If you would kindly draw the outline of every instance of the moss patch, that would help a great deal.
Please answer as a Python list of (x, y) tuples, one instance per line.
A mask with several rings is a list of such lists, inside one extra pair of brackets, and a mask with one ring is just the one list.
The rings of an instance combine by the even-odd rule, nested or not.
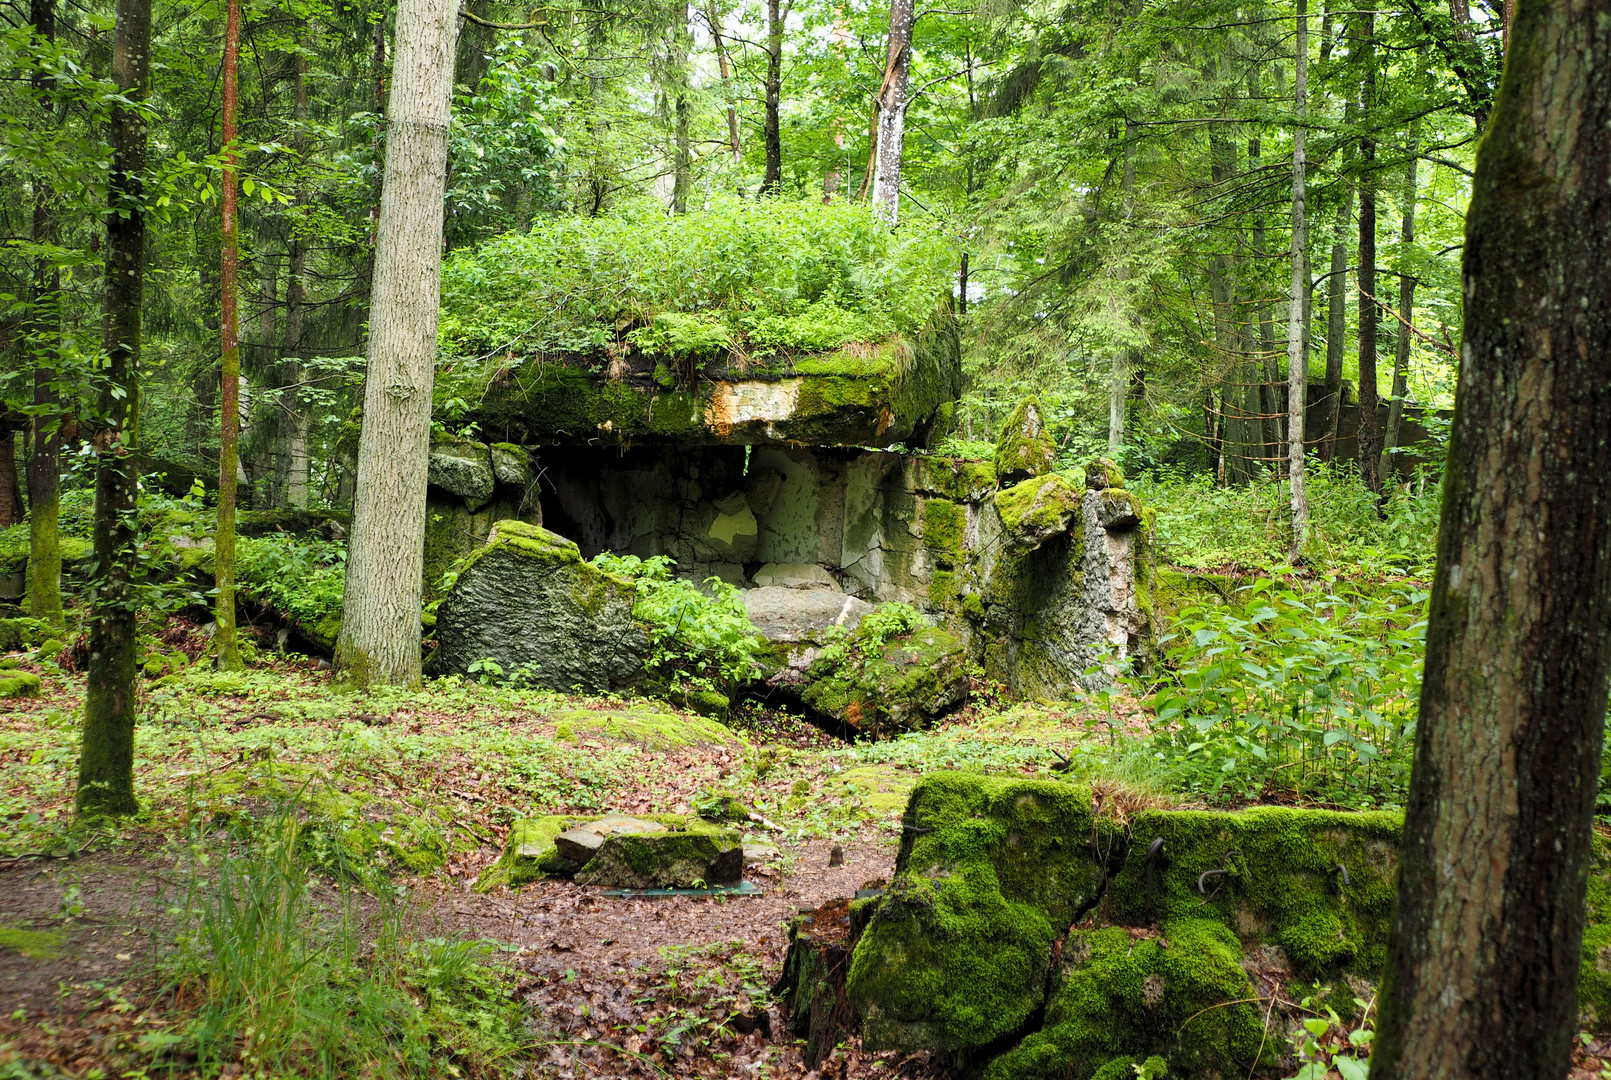
[(558, 731), (561, 727), (569, 730), (569, 738), (582, 739), (587, 738), (618, 742), (629, 742), (656, 749), (690, 746), (735, 744), (743, 741), (737, 734), (717, 721), (701, 716), (653, 711), (647, 708), (628, 708), (621, 711), (565, 710), (552, 714)]
[(13, 698), (37, 697), (41, 690), (41, 679), (39, 675), (28, 672), (11, 670), (0, 675), (0, 699)]
[(1034, 548), (1054, 534), (1068, 530), (1076, 519), (1084, 493), (1060, 474), (1051, 474), (1022, 482), (996, 494), (995, 502), (1009, 545), (1020, 548)]
[(921, 729), (961, 704), (967, 694), (966, 649), (960, 638), (946, 630), (928, 627), (882, 641), (867, 631), (877, 623), (870, 614), (852, 635), (826, 648), (808, 670), (802, 699), (809, 708), (858, 732), (881, 735)]
[(1049, 472), (1055, 462), (1057, 447), (1044, 425), (1041, 405), (1037, 399), (1029, 398), (1019, 403), (1004, 424), (995, 455), (995, 470), (1003, 483), (1013, 483)]
[(874, 912), (851, 960), (846, 992), (863, 1017), (863, 1034), (868, 1047), (955, 1052), (975, 1050), (1021, 1028), (1043, 1001), (1045, 976), (1052, 946), (1065, 927), (1098, 900), (1104, 875), (1103, 860), (1123, 841), (1116, 829), (1092, 816), (1089, 789), (1073, 785), (940, 773), (925, 777), (913, 790), (904, 818), (905, 830), (894, 882)]
[(913, 774), (889, 765), (873, 765), (854, 768), (833, 776), (829, 782), (829, 790), (837, 790), (844, 799), (859, 799), (865, 807), (879, 817), (889, 817), (899, 815), (906, 805), (918, 779)]
[(0, 927), (0, 949), (10, 949), (35, 959), (53, 959), (60, 955), (64, 938), (60, 933), (45, 931), (36, 931), (10, 927)]

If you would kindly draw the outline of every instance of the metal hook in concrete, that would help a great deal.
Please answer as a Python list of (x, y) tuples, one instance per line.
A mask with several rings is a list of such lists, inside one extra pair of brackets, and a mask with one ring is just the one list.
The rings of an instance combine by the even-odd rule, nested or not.
[(1243, 857), (1239, 849), (1232, 849), (1225, 854), (1225, 864), (1222, 868), (1209, 870), (1200, 875), (1197, 887), (1201, 895), (1208, 896), (1206, 888), (1206, 882), (1209, 877), (1229, 875), (1233, 872), (1230, 863), (1232, 857)]

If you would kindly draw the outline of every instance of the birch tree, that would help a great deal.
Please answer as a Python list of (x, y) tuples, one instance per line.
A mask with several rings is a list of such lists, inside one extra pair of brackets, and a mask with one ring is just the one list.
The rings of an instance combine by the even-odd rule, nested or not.
[(1305, 303), (1309, 293), (1307, 260), (1306, 191), (1306, 139), (1308, 56), (1308, 23), (1307, 0), (1296, 0), (1294, 104), (1295, 122), (1293, 137), (1290, 264), (1291, 268), (1287, 352), (1288, 371), (1287, 424), (1291, 516), (1293, 538), (1288, 561), (1296, 564), (1307, 538), (1308, 516), (1305, 470), (1305, 434), (1304, 429), (1307, 380), (1306, 318)]
[(1480, 148), (1467, 223), (1463, 285), (1466, 312), (1401, 861), (1371, 1080), (1557, 1080), (1568, 1073), (1577, 1019), (1586, 894), (1611, 666), (1611, 504), (1603, 485), (1611, 465), (1611, 203), (1611, 27), (1601, 5), (1563, 0), (1522, 0), (1494, 114)]
[(457, 11), (457, 0), (401, 0), (397, 8), (393, 74), (387, 108), (388, 132), (377, 238), (362, 424), (341, 626), (334, 656), (339, 677), (350, 684), (418, 685), (421, 676), (420, 637), (426, 479), (438, 321), (444, 200)]
[(893, 227), (898, 223), (904, 132), (909, 88), (912, 40), (916, 16), (913, 0), (891, 0), (888, 49), (883, 79), (877, 97), (877, 132), (875, 144), (876, 165), (871, 200), (874, 210)]

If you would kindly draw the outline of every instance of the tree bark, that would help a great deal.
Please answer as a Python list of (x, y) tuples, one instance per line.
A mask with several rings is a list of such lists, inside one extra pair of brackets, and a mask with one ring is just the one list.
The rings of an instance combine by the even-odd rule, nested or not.
[(782, 158), (780, 121), (781, 69), (784, 35), (784, 25), (789, 7), (780, 7), (780, 0), (767, 0), (768, 33), (767, 44), (767, 61), (764, 94), (763, 136), (765, 145), (765, 170), (760, 193), (775, 195), (780, 192), (782, 180)]
[[(726, 104), (726, 116), (729, 139), (729, 147), (735, 170), (742, 170), (742, 153), (738, 120), (729, 55), (722, 34), (722, 18), (715, 0), (709, 0), (706, 9), (706, 17), (712, 31), (713, 43), (717, 56)], [(778, 171), (781, 177), (781, 163)]]
[[(1392, 381), (1392, 398), (1390, 402), (1379, 475), (1384, 478), (1391, 476), (1393, 468), (1392, 453), (1399, 445), (1402, 417), (1407, 391), (1407, 371), (1413, 335), (1413, 307), (1416, 278), (1401, 264), (1396, 344)], [(1409, 159), (1406, 165), (1403, 199), (1401, 238), (1406, 255), (1414, 241), (1417, 192), (1418, 139), (1412, 127)]]
[[(93, 445), (97, 456), (94, 537), (95, 577), (89, 611), (89, 648), (84, 725), (75, 802), (82, 814), (132, 814), (138, 809), (133, 788), (134, 725), (136, 720), (137, 516), (138, 472), (136, 463), (145, 250), (143, 171), (146, 163), (147, 129), (139, 110), (119, 102), (110, 109), (109, 140), (112, 150), (105, 256), (104, 387)], [(152, 0), (118, 0), (110, 77), (131, 105), (142, 104), (148, 91)]]
[(876, 163), (871, 199), (874, 210), (893, 228), (898, 222), (905, 118), (907, 109), (913, 32), (916, 16), (913, 0), (891, 0), (887, 59), (881, 87), (877, 96), (878, 123), (875, 147)]
[[(1378, 467), (1382, 450), (1383, 431), (1378, 411), (1377, 360), (1378, 309), (1375, 266), (1376, 254), (1376, 196), (1374, 170), (1376, 146), (1374, 138), (1364, 137), (1360, 141), (1361, 169), (1359, 185), (1360, 210), (1358, 279), (1360, 291), (1358, 333), (1359, 406), (1358, 463), (1362, 480), (1371, 491), (1380, 491), (1381, 483)], [(1360, 115), (1369, 121), (1374, 111), (1376, 77), (1374, 51), (1371, 41), (1374, 34), (1374, 11), (1366, 6), (1360, 13), (1357, 43), (1363, 67), (1361, 86)]]
[[(285, 504), (297, 509), (306, 509), (309, 501), (309, 485), (308, 408), (298, 387), (303, 378), (303, 360), (307, 353), (305, 316), (308, 245), (306, 240), (294, 227), (289, 238), (285, 346), (280, 367), (280, 377), (287, 388), (279, 396), (287, 447)], [(295, 63), (292, 145), (299, 165), (293, 198), (297, 207), (306, 208), (310, 197), (306, 176), (310, 146), (308, 127), (310, 117), (305, 55), (299, 51)]]
[(5, 423), (0, 425), (0, 528), (7, 528), (20, 523), (26, 515), (18, 475), (18, 458), (16, 454), (17, 430), (9, 425), (14, 418), (8, 416)]
[(362, 426), (341, 627), (335, 652), (337, 674), (350, 685), (418, 685), (421, 676), (420, 629), (427, 459), (438, 320), (445, 187), (454, 44), (458, 20), (456, 0), (400, 0), (397, 13), (394, 70), (388, 109), (388, 137), (377, 241)]
[(1293, 539), (1288, 557), (1290, 563), (1297, 564), (1307, 537), (1309, 509), (1306, 490), (1304, 422), (1307, 380), (1306, 301), (1309, 294), (1307, 261), (1306, 190), (1307, 40), (1308, 23), (1307, 0), (1296, 0), (1294, 111), (1290, 258), (1291, 266), (1287, 344), (1288, 385), (1287, 390), (1287, 428), (1291, 518)]
[(1467, 223), (1463, 291), (1466, 313), (1457, 398), (1448, 462), (1398, 891), (1371, 1074), (1373, 1080), (1558, 1080), (1567, 1074), (1574, 1032), (1588, 868), (1611, 664), (1611, 503), (1603, 486), (1611, 464), (1611, 184), (1611, 37), (1602, 6), (1577, 0), (1526, 0), (1520, 7), (1496, 109), (1480, 149)]
[[(31, 616), (60, 629), (64, 626), (59, 538), (59, 512), (61, 419), (55, 382), (60, 349), (61, 305), (61, 276), (58, 268), (43, 256), (34, 261), (28, 334), (34, 369), (34, 415), (32, 421), (32, 449), (27, 470), (30, 511), (30, 548), (28, 568), (28, 610)], [(54, 245), (58, 239), (52, 201), (55, 195), (42, 177), (36, 183), (32, 222), (32, 240), (38, 245)], [(54, 0), (31, 0), (31, 23), (35, 34), (46, 43), (56, 42)], [(47, 124), (54, 120), (55, 108), (46, 91), (49, 73), (37, 68), (31, 80), (39, 95)]]
[(238, 102), (238, 65), (241, 13), (239, 0), (227, 0), (223, 64), (222, 133), (226, 161), (221, 180), (221, 407), (220, 464), (215, 543), (215, 607), (217, 664), (221, 670), (240, 670), (242, 664), (237, 641), (235, 579), (236, 547), (236, 501), (239, 464), (239, 387), (241, 366), (238, 336), (238, 287), (239, 239), (237, 193), (236, 114)]
[[(1344, 181), (1343, 198), (1334, 221), (1328, 280), (1328, 318), (1324, 383), (1325, 391), (1318, 435), (1319, 457), (1328, 464), (1334, 460), (1342, 405), (1342, 373), (1346, 346), (1348, 282), (1347, 277), (1347, 243), (1349, 230), (1353, 223), (1355, 185), (1351, 177)], [(1352, 124), (1357, 108), (1351, 98), (1344, 108), (1344, 124)], [(1329, 49), (1331, 38), (1328, 33), (1322, 50), (1323, 56)]]

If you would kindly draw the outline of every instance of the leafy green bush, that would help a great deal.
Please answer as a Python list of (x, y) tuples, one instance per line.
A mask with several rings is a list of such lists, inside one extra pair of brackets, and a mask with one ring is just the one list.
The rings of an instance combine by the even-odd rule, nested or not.
[(673, 559), (658, 555), (647, 559), (603, 553), (592, 560), (593, 565), (609, 573), (634, 579), (637, 592), (633, 615), (648, 625), (652, 652), (646, 666), (651, 675), (671, 681), (724, 692), (751, 678), (764, 642), (749, 619), (740, 590), (718, 578), (707, 578), (702, 589), (688, 580), (672, 577)]
[(897, 602), (879, 604), (864, 616), (853, 633), (836, 626), (828, 628), (827, 635), (830, 640), (819, 655), (819, 662), (825, 667), (835, 667), (851, 659), (852, 650), (858, 659), (880, 656), (886, 644), (892, 639), (933, 624), (930, 620), (910, 605)]
[(655, 352), (707, 352), (734, 346), (747, 355), (764, 356), (779, 350), (822, 350), (919, 329), (930, 320), (953, 275), (953, 252), (940, 235), (907, 225), (896, 235), (863, 205), (715, 197), (706, 211), (670, 216), (657, 200), (630, 201), (613, 213), (594, 218), (565, 216), (538, 222), (528, 234), (510, 233), (450, 256), (444, 267), (441, 339), (446, 353), (473, 357), (511, 349), (518, 355), (547, 351), (589, 352), (626, 340)]
[(1346, 590), (1335, 584), (1309, 593), (1266, 578), (1241, 590), (1233, 602), (1183, 609), (1174, 630), (1164, 638), (1165, 683), (1152, 694), (1158, 720), (1153, 740), (1156, 756), (1179, 773), (1179, 781), (1188, 791), (1216, 798), (1251, 799), (1292, 796), (1359, 806), (1398, 804), (1408, 783), (1424, 655), (1428, 593), (1409, 583), (1380, 586), (1370, 591)]
[[(1304, 554), (1311, 564), (1325, 571), (1430, 577), (1434, 560), (1442, 491), (1435, 477), (1424, 472), (1416, 481), (1390, 490), (1384, 506), (1351, 469), (1337, 469), (1312, 460), (1307, 471), (1311, 536)], [(1133, 479), (1127, 486), (1157, 511), (1157, 533), (1161, 557), (1173, 565), (1208, 569), (1233, 565), (1271, 568), (1285, 563), (1290, 538), (1289, 487), (1269, 482), (1228, 487), (1217, 486), (1210, 476), (1168, 474)]]
[(268, 605), (293, 622), (310, 627), (342, 610), (346, 549), (341, 542), (307, 541), (284, 535), (272, 535), (260, 538), (241, 537), (237, 541), (237, 579), (241, 587), (255, 599)]

